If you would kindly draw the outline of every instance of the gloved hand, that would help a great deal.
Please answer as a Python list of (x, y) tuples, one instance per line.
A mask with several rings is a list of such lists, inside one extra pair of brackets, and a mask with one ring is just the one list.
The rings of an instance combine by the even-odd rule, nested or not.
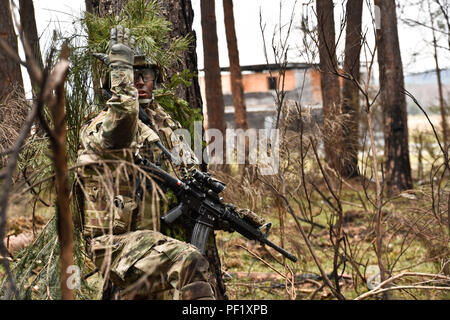
[(236, 212), (241, 219), (243, 219), (257, 227), (262, 227), (266, 223), (265, 219), (261, 217), (249, 209), (245, 209), (236, 207), (234, 204), (229, 203), (225, 204), (232, 210)]
[(132, 68), (134, 61), (134, 50), (135, 40), (133, 36), (130, 37), (130, 30), (127, 28), (123, 29), (122, 25), (118, 25), (117, 28), (112, 28), (111, 30), (109, 59), (111, 68), (120, 67), (127, 67)]
[(104, 63), (109, 66), (110, 70), (111, 87), (111, 91), (118, 95), (122, 94), (134, 96), (133, 77), (134, 51), (135, 38), (130, 35), (130, 30), (127, 28), (124, 29), (120, 24), (116, 28), (112, 28), (110, 34), (110, 47), (109, 54), (97, 53), (93, 53), (93, 55)]
[(110, 50), (109, 54), (99, 53), (93, 53), (93, 55), (107, 65), (113, 67), (128, 67), (132, 68), (134, 61), (134, 52), (135, 38), (132, 36), (130, 36), (130, 30), (127, 28), (123, 29), (122, 25), (118, 25), (117, 27), (111, 29), (110, 38)]
[(258, 227), (261, 227), (266, 223), (265, 219), (261, 217), (249, 209), (247, 209), (237, 208), (236, 211), (241, 218), (253, 224)]

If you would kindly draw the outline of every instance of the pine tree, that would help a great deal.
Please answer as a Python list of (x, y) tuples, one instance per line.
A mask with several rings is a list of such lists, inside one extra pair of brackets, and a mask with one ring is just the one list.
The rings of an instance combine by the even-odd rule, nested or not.
[(204, 66), (205, 78), (206, 107), (207, 111), (207, 129), (217, 129), (222, 133), (223, 141), (223, 153), (221, 158), (220, 155), (216, 155), (218, 160), (224, 163), (226, 146), (225, 139), (226, 141), (225, 133), (226, 125), (224, 115), (224, 105), (221, 81), (221, 74), (219, 62), (218, 44), (216, 23), (215, 10), (215, 2), (210, 0), (201, 0), (201, 20), (203, 43)]
[(342, 125), (340, 117), (341, 113), (340, 103), (341, 105), (339, 77), (336, 74), (338, 68), (336, 54), (335, 40), (334, 5), (332, 0), (322, 0), (316, 2), (318, 35), (319, 45), (319, 52), (321, 76), (321, 86), (323, 119), (323, 131), (325, 154), (325, 160), (331, 168), (342, 174), (343, 167), (342, 162)]
[(237, 44), (233, 8), (233, 0), (223, 0), (224, 14), (224, 19), (227, 42), (229, 62), (230, 62), (231, 85), (235, 115), (236, 127), (246, 130), (248, 127), (247, 120), (246, 107), (243, 88), (242, 77), (239, 60), (239, 53)]
[[(357, 176), (359, 174), (358, 169), (359, 129), (359, 110), (360, 106), (359, 99), (359, 92), (358, 88), (352, 80), (343, 80), (343, 87), (342, 112), (349, 117), (345, 119), (343, 128), (344, 132), (344, 154), (343, 175), (348, 178)], [(345, 54), (344, 67), (344, 72), (352, 76), (358, 83), (360, 79), (360, 67), (361, 35), (361, 28), (363, 0), (348, 0), (346, 10), (347, 14), (346, 27)]]
[(408, 136), (406, 101), (404, 91), (404, 80), (402, 63), (399, 44), (395, 1), (386, 1), (376, 0), (374, 4), (380, 8), (381, 27), (377, 30), (379, 76), (379, 80), (381, 92), (381, 102), (383, 110), (384, 134), (384, 152), (385, 158), (384, 167), (386, 184), (388, 193), (394, 194), (407, 189), (412, 188), (412, 181), (409, 155)]
[[(19, 63), (2, 52), (0, 50), (0, 98), (3, 97), (14, 89), (17, 88), (24, 97), (23, 80)], [(2, 0), (0, 7), (0, 16), (2, 17), (0, 20), (0, 33), (2, 37), (14, 52), (18, 52), (18, 43), (16, 34), (14, 29), (11, 10), (10, 9), (10, 4), (8, 0)]]

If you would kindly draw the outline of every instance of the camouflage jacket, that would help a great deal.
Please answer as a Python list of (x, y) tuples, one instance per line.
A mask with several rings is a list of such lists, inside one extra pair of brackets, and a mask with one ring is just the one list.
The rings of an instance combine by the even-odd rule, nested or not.
[[(137, 91), (132, 85), (132, 70), (111, 71), (112, 92), (113, 96), (107, 103), (107, 108), (85, 124), (80, 131), (81, 146), (78, 153), (77, 164), (78, 168), (76, 183), (83, 195), (83, 214), (79, 219), (85, 236), (94, 237), (105, 234), (120, 234), (131, 230), (142, 229), (152, 229), (159, 232), (160, 199), (165, 197), (157, 186), (148, 192), (144, 191), (144, 195), (141, 199), (136, 198), (137, 189), (145, 190), (143, 172), (134, 163), (137, 157), (145, 157), (168, 171), (173, 169), (179, 174), (189, 167), (198, 162), (190, 148), (174, 130), (181, 128), (179, 123), (175, 121), (155, 102), (147, 106), (146, 111), (153, 123), (156, 132), (139, 120), (139, 106), (137, 96)], [(160, 141), (168, 150), (179, 154), (182, 161), (176, 165), (169, 165), (168, 159), (154, 143)]]

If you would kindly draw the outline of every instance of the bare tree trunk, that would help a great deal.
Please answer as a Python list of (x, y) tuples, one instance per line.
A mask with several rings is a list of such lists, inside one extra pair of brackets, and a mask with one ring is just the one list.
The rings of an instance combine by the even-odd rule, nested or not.
[[(44, 69), (44, 65), (40, 48), (38, 31), (37, 30), (34, 5), (32, 0), (19, 0), (20, 10), (19, 8), (21, 26), (22, 26), (25, 38), (32, 52), (34, 61), (36, 61), (38, 67), (42, 70)], [(40, 137), (45, 133), (39, 121), (36, 121), (35, 125), (37, 133)], [(35, 99), (38, 93), (37, 92), (39, 84), (32, 82), (32, 88), (33, 98)]]
[[(239, 58), (239, 54), (236, 35), (233, 8), (233, 0), (223, 0), (224, 16), (224, 20), (227, 42), (229, 62), (230, 64), (230, 77), (233, 101), (236, 127), (245, 130), (249, 129), (248, 128), (246, 106), (241, 72)], [(249, 148), (249, 142), (247, 138), (245, 138), (244, 145), (244, 164), (239, 166), (242, 173), (242, 179), (248, 174), (250, 178), (254, 176), (253, 170), (249, 171), (247, 169), (253, 169), (253, 167), (248, 168)]]
[[(191, 0), (162, 0), (162, 12), (165, 18), (172, 23), (170, 34), (169, 32), (169, 39), (180, 37), (190, 36), (192, 40), (191, 46), (189, 48), (184, 54), (183, 58), (180, 64), (172, 66), (166, 71), (169, 78), (176, 73), (187, 69), (193, 72), (198, 72), (197, 56), (196, 51), (197, 44), (196, 37), (196, 33), (193, 29), (193, 25), (194, 13), (192, 7)], [(181, 86), (177, 88), (176, 95), (188, 102), (192, 108), (198, 108), (202, 111), (203, 103), (198, 78), (199, 77), (194, 77), (192, 80), (191, 86), (187, 87)]]
[[(169, 35), (169, 39), (183, 37), (190, 35), (193, 41), (189, 50), (184, 53), (184, 56), (180, 64), (168, 68), (168, 78), (176, 73), (188, 69), (192, 71), (198, 72), (196, 48), (196, 34), (192, 27), (194, 15), (191, 2), (190, 0), (162, 0), (162, 12), (166, 19), (172, 23), (172, 29)], [(222, 277), (222, 271), (220, 257), (219, 257), (214, 233), (211, 233), (208, 242), (208, 246), (205, 254), (208, 260), (212, 272), (215, 276), (217, 285), (216, 287), (217, 299), (226, 299), (225, 293), (226, 289)], [(181, 86), (176, 90), (176, 95), (181, 98), (187, 101), (192, 108), (200, 108), (201, 111), (203, 105), (198, 78), (194, 76), (191, 86), (187, 87)], [(191, 231), (184, 228), (185, 240), (189, 241), (191, 235)], [(206, 163), (202, 170), (206, 171)]]
[(381, 101), (383, 109), (385, 151), (385, 161), (384, 168), (388, 194), (394, 194), (407, 189), (412, 188), (412, 182), (410, 162), (409, 157), (408, 134), (406, 102), (404, 91), (404, 81), (403, 70), (398, 37), (395, 1), (386, 1), (376, 0), (375, 4), (380, 8), (381, 28), (377, 30), (378, 54), (378, 60), (380, 72), (379, 78), (381, 93)]
[(236, 35), (233, 8), (233, 0), (223, 0), (224, 15), (224, 19), (227, 42), (229, 62), (230, 62), (231, 84), (232, 93), (235, 112), (235, 121), (237, 127), (246, 130), (248, 127), (247, 121), (246, 106), (245, 102), (239, 58), (239, 54)]
[(94, 14), (100, 17), (104, 17), (109, 15), (111, 16), (115, 16), (119, 14), (124, 6), (128, 0), (85, 0), (86, 11), (92, 14)]
[[(13, 88), (21, 87), (20, 91), (23, 96), (25, 95), (23, 88), (23, 82), (20, 65), (17, 61), (10, 58), (7, 55), (0, 51), (0, 98), (11, 92)], [(9, 0), (1, 0), (0, 5), (0, 37), (3, 38), (14, 52), (18, 52), (18, 46), (17, 37), (14, 29)], [(2, 121), (0, 116), (0, 118), (0, 124)]]
[(43, 69), (43, 62), (40, 48), (39, 39), (38, 33), (36, 25), (34, 5), (32, 0), (19, 0), (20, 8), (20, 21), (24, 32), (25, 38), (33, 53), (34, 58), (40, 68)]
[(94, 12), (94, 7), (93, 0), (85, 0), (85, 7), (87, 12), (91, 14), (95, 13)]
[[(343, 127), (344, 139), (345, 143), (343, 171), (344, 177), (350, 178), (359, 175), (358, 166), (359, 134), (359, 110), (360, 106), (359, 99), (359, 91), (357, 87), (352, 81), (344, 79), (343, 84), (343, 93), (342, 110), (343, 114), (348, 115)], [(361, 35), (362, 8), (363, 4), (363, 0), (348, 0), (346, 9), (347, 15), (345, 50), (344, 72), (351, 75), (356, 81), (360, 81), (360, 67)]]
[(342, 124), (339, 116), (341, 115), (340, 104), (340, 88), (338, 76), (335, 74), (338, 69), (336, 54), (335, 41), (334, 5), (332, 0), (322, 0), (316, 2), (317, 17), (318, 23), (319, 52), (321, 75), (321, 84), (323, 119), (324, 144), (326, 161), (330, 167), (340, 173), (342, 172), (342, 163), (340, 158), (342, 155)]
[[(177, 37), (184, 37), (189, 35), (191, 39), (191, 45), (188, 50), (184, 53), (183, 58), (179, 64), (172, 66), (167, 69), (167, 75), (169, 78), (178, 72), (180, 72), (187, 69), (197, 74), (192, 80), (190, 87), (180, 86), (176, 89), (175, 94), (189, 103), (190, 108), (197, 108), (203, 111), (203, 102), (198, 78), (198, 68), (196, 48), (197, 48), (197, 40), (196, 33), (193, 29), (194, 12), (193, 12), (191, 0), (162, 0), (162, 13), (168, 21), (170, 21), (172, 25), (169, 34), (169, 39), (173, 39)], [(202, 171), (207, 171), (207, 164), (202, 160), (200, 166)], [(204, 119), (202, 119), (202, 125), (201, 140), (204, 136)]]
[(205, 76), (205, 88), (206, 94), (207, 116), (208, 120), (207, 127), (209, 129), (217, 129), (222, 132), (223, 140), (223, 154), (221, 159), (224, 164), (226, 147), (225, 140), (225, 131), (224, 106), (221, 82), (221, 75), (219, 63), (218, 45), (215, 12), (215, 2), (210, 0), (201, 0), (201, 21), (203, 41), (204, 64)]
[(433, 41), (434, 56), (435, 62), (437, 79), (438, 85), (439, 99), (439, 103), (441, 115), (442, 132), (443, 136), (444, 149), (447, 151), (448, 149), (448, 128), (446, 112), (446, 107), (444, 98), (443, 93), (441, 77), (441, 73), (440, 69), (437, 48), (437, 41), (435, 33), (434, 24), (434, 18), (430, 6), (430, 2), (428, 2), (428, 7), (430, 18)]

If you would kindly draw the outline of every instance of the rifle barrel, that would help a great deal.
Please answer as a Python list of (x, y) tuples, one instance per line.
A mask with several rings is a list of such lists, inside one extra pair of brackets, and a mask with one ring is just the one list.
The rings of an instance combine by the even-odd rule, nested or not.
[(297, 257), (292, 254), (281, 247), (272, 242), (266, 238), (264, 238), (260, 240), (262, 243), (266, 244), (274, 249), (283, 255), (290, 260), (294, 262), (297, 262)]

